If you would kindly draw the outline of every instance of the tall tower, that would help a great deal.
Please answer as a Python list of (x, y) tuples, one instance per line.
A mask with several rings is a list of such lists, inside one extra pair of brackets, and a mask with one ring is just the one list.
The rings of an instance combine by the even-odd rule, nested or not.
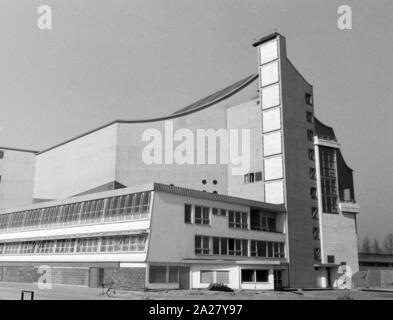
[(259, 87), (262, 117), (263, 165), (264, 201), (272, 203), (285, 203), (287, 210), (286, 224), (287, 236), (287, 254), (290, 263), (289, 270), (290, 287), (312, 287), (316, 286), (315, 266), (320, 260), (319, 222), (312, 217), (318, 209), (317, 195), (315, 158), (314, 154), (313, 93), (312, 86), (304, 79), (287, 58), (285, 39), (280, 33), (274, 32), (262, 38), (253, 44), (258, 51)]

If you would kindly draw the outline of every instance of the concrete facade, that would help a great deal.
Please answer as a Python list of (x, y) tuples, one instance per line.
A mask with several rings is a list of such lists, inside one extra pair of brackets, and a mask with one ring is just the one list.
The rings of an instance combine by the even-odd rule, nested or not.
[(27, 205), (32, 203), (33, 195), (33, 187), (35, 174), (36, 158), (36, 152), (34, 151), (0, 147), (0, 210), (10, 208)]

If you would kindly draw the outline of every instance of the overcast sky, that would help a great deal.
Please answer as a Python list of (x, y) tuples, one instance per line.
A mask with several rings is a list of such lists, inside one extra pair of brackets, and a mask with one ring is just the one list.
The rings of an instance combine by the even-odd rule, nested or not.
[[(275, 28), (287, 38), (287, 51), (290, 59), (309, 82), (313, 84), (316, 115), (325, 123), (334, 127), (347, 163), (354, 169), (356, 195), (361, 207), (358, 223), (360, 237), (366, 236), (382, 238), (384, 233), (393, 231), (393, 113), (392, 109), (393, 93), (393, 4), (393, 0), (361, 1), (337, 1), (315, 0), (304, 1), (250, 0), (55, 0), (0, 0), (0, 145), (5, 146), (41, 150), (115, 119), (139, 119), (168, 114), (257, 71), (256, 49), (251, 46), (253, 39)], [(37, 28), (37, 7), (43, 4), (50, 5), (53, 11), (53, 30), (43, 32)], [(337, 7), (343, 4), (351, 5), (353, 17), (353, 30), (340, 31), (337, 27)]]

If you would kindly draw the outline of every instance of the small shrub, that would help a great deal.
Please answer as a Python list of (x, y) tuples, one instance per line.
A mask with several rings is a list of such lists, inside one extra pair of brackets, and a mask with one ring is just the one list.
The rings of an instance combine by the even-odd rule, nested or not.
[(225, 284), (221, 283), (211, 283), (208, 288), (208, 290), (213, 291), (220, 291), (229, 292), (233, 292), (233, 289), (229, 287)]

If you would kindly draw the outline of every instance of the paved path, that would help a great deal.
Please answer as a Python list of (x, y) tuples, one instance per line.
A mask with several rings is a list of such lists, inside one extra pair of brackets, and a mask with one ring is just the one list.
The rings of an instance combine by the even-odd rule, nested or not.
[[(140, 291), (118, 291), (115, 297), (109, 297), (106, 295), (100, 295), (102, 289), (73, 286), (59, 285), (53, 285), (52, 289), (48, 290), (40, 290), (36, 284), (17, 283), (7, 282), (0, 282), (0, 299), (11, 300), (20, 300), (21, 294), (21, 290), (30, 290), (35, 292), (35, 300), (106, 300), (110, 299), (115, 300), (119, 299), (134, 300), (143, 300), (147, 299), (156, 300), (204, 300), (237, 299), (241, 300), (245, 299), (250, 300), (336, 300), (347, 293), (337, 290), (328, 290), (296, 292), (250, 291), (243, 291), (230, 293), (222, 292), (216, 292), (204, 290), (184, 290), (150, 291), (146, 292)], [(350, 296), (356, 300), (363, 300), (386, 299), (393, 300), (393, 292), (369, 292), (358, 290), (352, 290)]]

